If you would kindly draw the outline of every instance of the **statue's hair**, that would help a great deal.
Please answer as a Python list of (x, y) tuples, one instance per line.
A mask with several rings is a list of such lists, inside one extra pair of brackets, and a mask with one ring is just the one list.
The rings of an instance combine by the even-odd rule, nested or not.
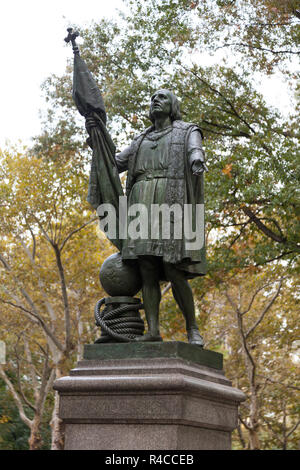
[[(170, 117), (172, 122), (176, 120), (180, 120), (182, 119), (180, 111), (180, 105), (178, 100), (174, 93), (172, 91), (163, 89), (165, 90), (163, 91), (167, 91), (169, 94), (171, 98), (171, 112)], [(150, 107), (149, 117), (152, 122), (153, 123), (155, 122), (154, 117), (151, 112), (151, 108)]]

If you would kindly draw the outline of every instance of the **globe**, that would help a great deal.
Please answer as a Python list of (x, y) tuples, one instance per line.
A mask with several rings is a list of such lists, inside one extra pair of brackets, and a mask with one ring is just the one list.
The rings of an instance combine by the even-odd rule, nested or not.
[(133, 296), (138, 293), (142, 286), (142, 281), (137, 263), (133, 262), (127, 263), (123, 262), (120, 252), (108, 257), (104, 262), (101, 267), (99, 275), (101, 285), (107, 293), (109, 295), (113, 297), (116, 296)]

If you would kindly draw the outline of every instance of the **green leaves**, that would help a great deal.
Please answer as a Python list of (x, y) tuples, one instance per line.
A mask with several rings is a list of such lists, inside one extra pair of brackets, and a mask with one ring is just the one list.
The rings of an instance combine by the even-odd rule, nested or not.
[[(215, 2), (167, 1), (139, 1), (127, 2), (130, 8), (129, 13), (114, 21), (103, 20), (80, 32), (85, 40), (81, 51), (103, 94), (109, 120), (108, 126), (120, 150), (129, 143), (134, 135), (149, 125), (148, 113), (150, 96), (157, 87), (171, 88), (181, 100), (183, 119), (200, 125), (205, 135), (204, 143), (209, 170), (206, 176), (207, 231), (215, 231), (214, 246), (217, 254), (221, 247), (230, 259), (234, 259), (234, 244), (242, 243), (247, 247), (243, 256), (239, 255), (239, 265), (262, 264), (274, 258), (293, 259), (298, 252), (299, 246), (297, 215), (298, 197), (296, 188), (299, 157), (296, 150), (299, 143), (299, 122), (296, 112), (286, 117), (273, 107), (268, 106), (263, 97), (257, 90), (257, 80), (263, 77), (256, 72), (258, 65), (262, 72), (267, 74), (286, 58), (285, 53), (275, 60), (266, 49), (272, 49), (275, 36), (282, 47), (297, 23), (293, 2), (282, 3), (272, 0), (263, 5), (257, 0), (238, 4), (234, 1)], [(65, 159), (68, 154), (75, 156), (83, 167), (89, 157), (84, 142), (86, 133), (82, 122), (78, 122), (76, 111), (71, 101), (71, 68), (63, 78), (51, 77), (44, 85), (49, 101), (49, 118), (44, 134), (36, 140), (35, 153), (54, 159)], [(206, 66), (205, 59), (209, 51), (223, 47), (229, 39), (238, 43), (233, 47), (235, 58), (224, 54), (222, 63)]]
[[(294, 337), (297, 299), (293, 293), (296, 288), (294, 275), (298, 269), (300, 221), (299, 216), (299, 90), (294, 53), (299, 47), (299, 19), (296, 2), (288, 0), (248, 1), (135, 0), (126, 2), (129, 7), (128, 13), (112, 21), (104, 20), (80, 31), (84, 41), (80, 52), (96, 80), (103, 95), (108, 117), (108, 127), (119, 150), (130, 143), (134, 135), (150, 125), (148, 117), (150, 96), (158, 88), (171, 88), (180, 99), (183, 120), (198, 124), (204, 132), (204, 146), (209, 170), (205, 176), (208, 276), (192, 280), (201, 328), (206, 333), (207, 347), (225, 352), (227, 374), (250, 395), (251, 389), (242, 353), (237, 323), (224, 292), (226, 286), (236, 306), (240, 298), (246, 305), (259, 285), (285, 269), (289, 278), (275, 306), (249, 337), (249, 346), (259, 373), (263, 376), (258, 382), (262, 447), (283, 448), (284, 420), (283, 409), (291, 421), (290, 432), (295, 422), (294, 395), (287, 390), (296, 374), (291, 354)], [(23, 234), (32, 251), (34, 242), (27, 224), (33, 225), (40, 276), (60, 318), (56, 325), (59, 341), (63, 336), (63, 312), (54, 257), (41, 230), (46, 228), (59, 245), (75, 229), (85, 224), (90, 215), (86, 202), (88, 167), (91, 154), (85, 143), (86, 131), (72, 101), (72, 68), (69, 64), (63, 77), (52, 76), (42, 85), (49, 107), (44, 119), (44, 133), (36, 137), (34, 148), (25, 154), (21, 152), (2, 156), (0, 193), (8, 205), (1, 207), (6, 238), (2, 243), (22, 282), (26, 282), (44, 318), (48, 317), (29, 262), (14, 238)], [(90, 339), (90, 308), (98, 294), (97, 265), (110, 253), (111, 247), (98, 238), (93, 226), (89, 225), (70, 239), (63, 251), (63, 260), (72, 313), (78, 305), (87, 316), (84, 332)], [(185, 339), (182, 319), (169, 291), (163, 299), (162, 329), (165, 338)], [(289, 115), (276, 107), (280, 89), (274, 90), (272, 107), (264, 98), (259, 81), (269, 88), (270, 78), (274, 72), (287, 78), (291, 97)], [(257, 299), (243, 325), (248, 329), (254, 325), (272, 291)], [(245, 425), (249, 419), (249, 409), (241, 412)], [(78, 320), (72, 315), (72, 326), (76, 329)], [(241, 432), (247, 440), (246, 426)]]

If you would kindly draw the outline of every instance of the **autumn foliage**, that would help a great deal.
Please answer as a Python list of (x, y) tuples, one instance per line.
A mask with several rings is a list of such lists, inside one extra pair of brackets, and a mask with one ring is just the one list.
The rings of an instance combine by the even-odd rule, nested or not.
[[(81, 32), (84, 42), (81, 51), (103, 94), (109, 119), (108, 127), (117, 146), (120, 150), (142, 129), (149, 125), (148, 112), (149, 97), (157, 87), (171, 88), (180, 99), (183, 119), (198, 124), (204, 132), (204, 145), (209, 169), (205, 182), (208, 276), (192, 280), (200, 329), (204, 336), (207, 348), (224, 353), (226, 375), (248, 398), (240, 408), (238, 429), (234, 433), (233, 445), (235, 449), (296, 449), (299, 444), (299, 384), (296, 379), (299, 374), (299, 323), (298, 319), (300, 223), (299, 213), (299, 81), (297, 57), (299, 53), (299, 4), (293, 0), (244, 1), (214, 0), (127, 0), (128, 14), (113, 21), (104, 20)], [(99, 333), (93, 323), (93, 306), (104, 294), (98, 281), (99, 266), (114, 248), (100, 237), (95, 214), (86, 202), (90, 151), (85, 142), (86, 132), (72, 101), (72, 68), (69, 64), (63, 77), (48, 77), (42, 87), (49, 103), (42, 135), (36, 136), (33, 148), (10, 148), (2, 151), (0, 158), (1, 230), (0, 253), (1, 283), (0, 287), (1, 339), (7, 343), (7, 365), (0, 365), (0, 448), (11, 447), (16, 434), (15, 448), (31, 448), (62, 448), (63, 430), (57, 414), (58, 401), (52, 390), (53, 379), (67, 373), (81, 356), (83, 344), (93, 342)], [(161, 320), (163, 338), (186, 341), (183, 322), (167, 285), (163, 285)], [(264, 94), (276, 78), (287, 91), (287, 110), (281, 110), (277, 102), (281, 89), (274, 89), (271, 105)]]

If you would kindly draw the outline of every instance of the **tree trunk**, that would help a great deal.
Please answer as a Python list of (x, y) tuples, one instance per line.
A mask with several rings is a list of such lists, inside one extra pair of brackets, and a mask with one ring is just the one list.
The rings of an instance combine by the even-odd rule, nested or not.
[[(58, 392), (55, 392), (55, 397), (54, 406), (52, 414), (52, 418), (50, 424), (52, 430), (51, 443), (51, 450), (64, 450), (64, 428), (62, 420), (59, 417), (59, 396)], [(63, 374), (58, 366), (56, 369), (56, 378), (60, 378)]]
[(51, 449), (52, 450), (63, 450), (64, 448), (64, 432), (62, 420), (60, 419), (58, 414), (59, 412), (59, 397), (58, 392), (55, 392), (55, 399), (52, 417), (50, 424), (52, 430)]
[(250, 448), (252, 450), (260, 450), (260, 441), (258, 436), (258, 432), (255, 426), (253, 429), (249, 430), (249, 434)]
[(237, 429), (238, 434), (239, 438), (241, 444), (243, 449), (247, 448), (246, 447), (245, 440), (244, 440), (240, 424), (238, 424)]
[(30, 436), (28, 441), (29, 443), (29, 450), (39, 450), (41, 447), (43, 443), (40, 432), (41, 418), (39, 414), (36, 414), (32, 422), (32, 426), (30, 428)]
[(255, 374), (255, 368), (250, 361), (246, 357), (246, 362), (247, 366), (249, 379), (251, 384), (250, 387), (250, 412), (249, 441), (251, 450), (259, 450), (260, 448), (259, 430), (260, 424), (259, 426), (258, 409), (258, 402), (256, 381)]
[(260, 450), (260, 442), (258, 432), (259, 428), (258, 411), (258, 403), (256, 377), (256, 365), (248, 347), (247, 340), (244, 330), (243, 325), (243, 321), (242, 316), (239, 311), (236, 312), (237, 318), (238, 330), (239, 332), (245, 365), (250, 385), (250, 417), (249, 415), (250, 424), (248, 429), (249, 431), (249, 442), (251, 450)]

